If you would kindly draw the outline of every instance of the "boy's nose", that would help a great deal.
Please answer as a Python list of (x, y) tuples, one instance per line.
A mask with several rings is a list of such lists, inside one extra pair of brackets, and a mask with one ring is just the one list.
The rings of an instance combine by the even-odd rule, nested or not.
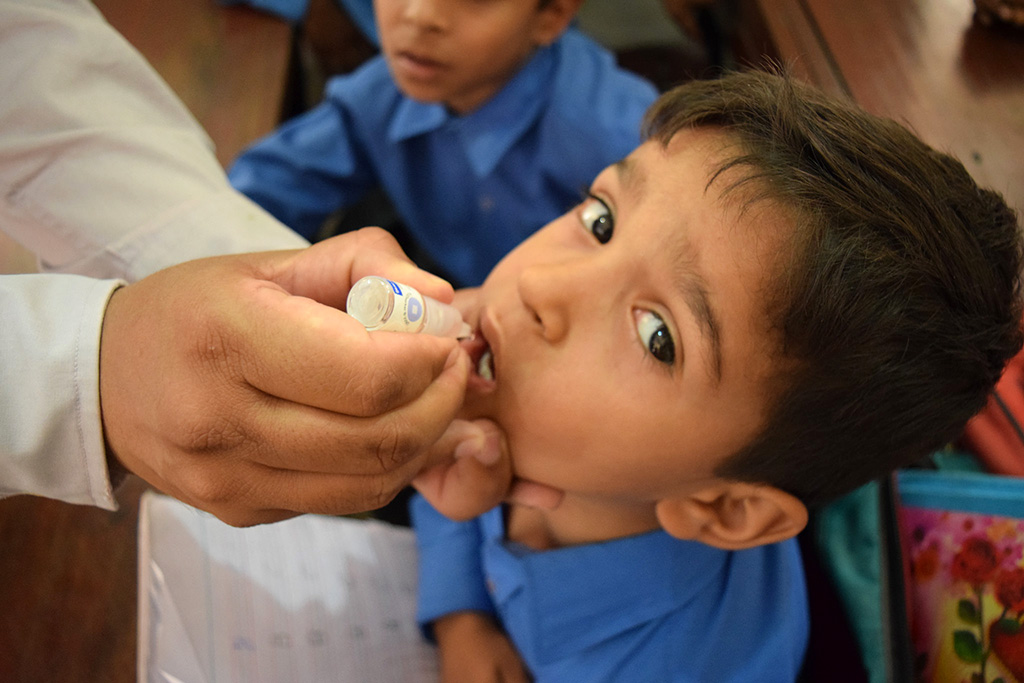
[(403, 16), (405, 20), (427, 30), (440, 30), (444, 28), (445, 17), (440, 0), (406, 0)]
[(599, 292), (588, 284), (594, 277), (593, 269), (575, 261), (539, 264), (525, 268), (519, 275), (518, 289), (521, 300), (534, 317), (540, 327), (542, 336), (551, 343), (557, 343), (567, 335), (574, 320), (578, 318), (586, 307), (600, 296)]

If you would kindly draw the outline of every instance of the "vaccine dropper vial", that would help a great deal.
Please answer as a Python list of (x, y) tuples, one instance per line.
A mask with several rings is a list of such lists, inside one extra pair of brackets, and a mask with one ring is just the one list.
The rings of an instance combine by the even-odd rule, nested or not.
[(361, 323), (369, 331), (401, 331), (459, 338), (471, 337), (471, 329), (463, 320), (457, 309), (452, 306), (422, 295), (412, 287), (377, 276), (367, 276), (356, 282), (349, 292), (346, 305), (346, 312)]

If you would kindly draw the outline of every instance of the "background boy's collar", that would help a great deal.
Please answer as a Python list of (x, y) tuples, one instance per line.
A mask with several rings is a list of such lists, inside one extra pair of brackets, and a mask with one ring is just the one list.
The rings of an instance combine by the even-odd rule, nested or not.
[(505, 86), (476, 110), (463, 116), (454, 115), (442, 104), (422, 103), (403, 97), (388, 129), (388, 142), (399, 143), (446, 126), (451, 126), (458, 136), (472, 168), (478, 177), (483, 177), (490, 173), (502, 158), (521, 136), (538, 118), (548, 103), (551, 86), (554, 82), (560, 40), (550, 46), (539, 49)]

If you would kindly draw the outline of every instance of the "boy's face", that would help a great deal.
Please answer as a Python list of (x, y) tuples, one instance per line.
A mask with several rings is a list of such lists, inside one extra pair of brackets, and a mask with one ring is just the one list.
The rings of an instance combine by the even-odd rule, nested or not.
[(444, 103), (458, 113), (465, 113), (476, 108), (497, 92), (523, 64), (536, 46), (552, 41), (558, 35), (552, 23), (554, 9), (550, 6), (540, 9), (537, 0), (373, 0), (382, 50), (397, 86), (406, 96), (419, 101)]
[(762, 425), (768, 399), (767, 380), (772, 363), (763, 292), (784, 225), (781, 214), (755, 205), (742, 214), (736, 202), (721, 199), (720, 192), (734, 176), (729, 171), (707, 186), (727, 140), (719, 132), (700, 130), (679, 132), (666, 148), (655, 142), (645, 143), (625, 160), (603, 171), (591, 186), (591, 197), (529, 238), (494, 268), (467, 314), (481, 332), (468, 346), (479, 370), (492, 354), (494, 381), (472, 375), (465, 405), (466, 417), (492, 417), (507, 431), (516, 474), (588, 499), (623, 505), (645, 505), (713, 482), (715, 465), (749, 442)]

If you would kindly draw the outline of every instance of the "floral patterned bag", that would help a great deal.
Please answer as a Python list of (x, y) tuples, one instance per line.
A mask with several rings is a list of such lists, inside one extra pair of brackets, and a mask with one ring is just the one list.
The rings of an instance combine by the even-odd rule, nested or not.
[(906, 470), (897, 474), (897, 511), (914, 673), (916, 681), (980, 683), (1024, 683), (1024, 479), (973, 472)]

